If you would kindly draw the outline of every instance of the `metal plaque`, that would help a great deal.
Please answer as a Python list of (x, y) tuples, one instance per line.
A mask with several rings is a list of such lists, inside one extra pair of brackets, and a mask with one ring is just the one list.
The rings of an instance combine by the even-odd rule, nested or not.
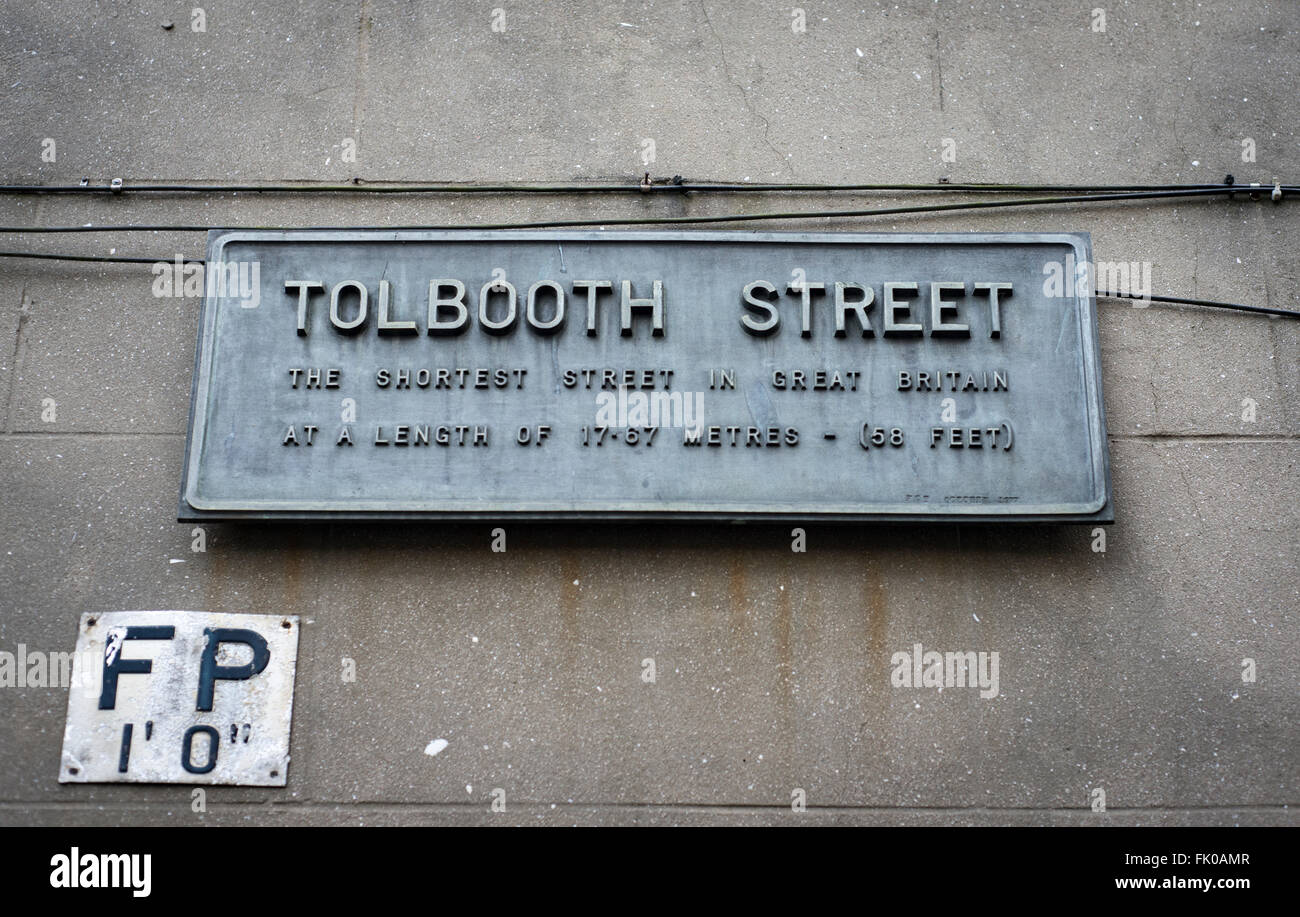
[(105, 782), (211, 784), (282, 786), (286, 784), (299, 626), (299, 617), (172, 611), (126, 611), (82, 615), (74, 659), (59, 780), (64, 783)]
[(1088, 234), (947, 234), (433, 231), (220, 231), (209, 234), (206, 282), (180, 506), (180, 519), (355, 518), (623, 518), (856, 520), (895, 519), (1108, 521), (1113, 518)]

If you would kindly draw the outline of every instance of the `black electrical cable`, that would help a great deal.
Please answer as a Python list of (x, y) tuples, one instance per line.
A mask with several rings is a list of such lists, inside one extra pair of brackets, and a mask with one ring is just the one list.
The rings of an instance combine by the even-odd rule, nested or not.
[[(280, 227), (268, 226), (218, 227), (191, 225), (145, 225), (137, 224), (28, 227), (0, 226), (0, 233), (185, 232), (206, 232), (214, 228), (224, 228), (260, 231), (282, 231), (307, 230), (344, 232), (369, 230), (406, 231), (498, 230), (606, 226), (702, 224), (759, 221), (861, 217), (1094, 202), (1200, 197), (1230, 194), (1237, 186), (1216, 186), (1183, 190), (1094, 194), (954, 203), (854, 210), (771, 212), (709, 216), (617, 218), (490, 223), (471, 225), (342, 226)], [(1300, 187), (1286, 186), (1284, 190), (1289, 193), (1300, 192)]]
[[(112, 256), (97, 256), (39, 252), (0, 251), (0, 258), (15, 258), (105, 263), (156, 264), (162, 263), (175, 264), (175, 258), (165, 259), (142, 257)], [(182, 265), (199, 264), (205, 264), (204, 259), (182, 259)]]
[[(1273, 307), (1261, 307), (1228, 302), (1155, 295), (1130, 294), (1098, 289), (1095, 296), (1102, 298), (1142, 300), (1175, 304), (1182, 304), (1280, 316), (1300, 319), (1300, 311), (1289, 310)], [(175, 264), (175, 259), (161, 259), (140, 257), (75, 255), (43, 252), (21, 252), (0, 250), (0, 258), (19, 258), (86, 262), (121, 263)], [(205, 264), (204, 259), (182, 259), (183, 265)]]
[(1256, 194), (1272, 191), (1275, 184), (1236, 185), (1232, 182), (1180, 184), (1085, 184), (1081, 185), (1028, 183), (748, 183), (703, 181), (689, 182), (676, 178), (620, 184), (582, 184), (578, 183), (534, 184), (523, 183), (479, 184), (467, 182), (419, 183), (364, 183), (360, 180), (344, 184), (193, 184), (48, 185), (0, 184), (0, 193), (20, 195), (62, 194), (117, 195), (131, 193), (269, 193), (430, 194), (447, 193), (594, 194), (609, 193), (680, 192), (684, 193), (859, 192), (1082, 193), (1226, 189)]
[(1098, 289), (1095, 296), (1102, 298), (1149, 301), (1200, 306), (1296, 318), (1300, 318), (1300, 311), (1290, 310), (1272, 307), (1261, 307), (1235, 303), (1179, 297), (1125, 293)]

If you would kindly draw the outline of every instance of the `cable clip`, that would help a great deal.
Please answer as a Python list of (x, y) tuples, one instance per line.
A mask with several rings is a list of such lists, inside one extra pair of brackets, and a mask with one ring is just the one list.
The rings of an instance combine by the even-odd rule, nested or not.
[(639, 187), (641, 192), (646, 193), (653, 190), (653, 184), (649, 172), (646, 172), (640, 182)]
[(1271, 193), (1271, 198), (1274, 203), (1280, 203), (1282, 199), (1283, 195), (1278, 177), (1274, 176), (1274, 186)]
[(123, 180), (120, 178), (113, 178), (110, 183), (110, 191), (114, 194), (118, 194), (122, 193), (123, 187)]

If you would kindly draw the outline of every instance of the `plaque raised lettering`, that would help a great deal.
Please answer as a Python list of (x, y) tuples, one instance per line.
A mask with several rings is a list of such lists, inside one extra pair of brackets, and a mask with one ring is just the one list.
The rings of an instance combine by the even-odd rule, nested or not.
[(293, 231), (217, 230), (209, 234), (206, 283), (179, 513), (181, 519), (467, 518), (1111, 521), (1113, 517), (1088, 234), (871, 234), (853, 233)]

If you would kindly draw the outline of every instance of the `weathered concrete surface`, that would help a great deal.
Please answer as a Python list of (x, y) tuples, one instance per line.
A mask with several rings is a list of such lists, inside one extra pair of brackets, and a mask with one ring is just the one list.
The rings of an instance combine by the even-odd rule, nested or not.
[[(788, 526), (508, 526), (508, 552), (491, 553), (487, 526), (207, 526), (207, 553), (191, 553), (191, 527), (174, 523), (197, 314), (195, 299), (154, 299), (148, 267), (0, 261), (0, 650), (71, 651), (82, 611), (178, 607), (304, 616), (288, 789), (209, 788), (207, 814), (192, 813), (188, 788), (58, 785), (65, 689), (0, 687), (0, 823), (732, 823), (1295, 824), (1300, 586), (1300, 322), (1103, 302), (1100, 340), (1118, 519), (1099, 554), (1088, 528), (811, 527), (808, 554), (792, 554)], [(348, 8), (212, 3), (201, 35), (170, 5), (9, 4), (0, 26), (7, 125), (0, 139), (3, 178), (16, 181), (370, 179), (629, 180), (640, 171), (717, 179), (1106, 182), (1256, 180), (1300, 177), (1300, 9), (1290, 2), (1112, 4), (1105, 34), (1089, 30), (1091, 7), (1038, 2), (808, 6), (808, 32), (792, 33), (790, 9), (756, 4), (559, 4), (506, 10), (506, 32), (493, 33), (487, 8), (363, 2)], [(1091, 231), (1098, 259), (1152, 262), (1155, 292), (1298, 307), (1297, 206), (1240, 199), (847, 220), (836, 229)], [(887, 206), (896, 198), (851, 194), (791, 198), (503, 197), (294, 199), (251, 195), (97, 200), (0, 198), (2, 224), (384, 225)], [(892, 688), (890, 656), (913, 645), (1000, 652), (1000, 697)], [(201, 233), (3, 238), (3, 247), (168, 257), (201, 254)], [(506, 791), (506, 814), (488, 811), (493, 788)], [(357, 682), (341, 681), (342, 657), (357, 660)], [(1256, 140), (1258, 163), (1241, 162), (1242, 139)], [(808, 813), (790, 812), (793, 789), (807, 792)], [(793, 220), (769, 228), (828, 228), (825, 221)], [(358, 162), (341, 161), (343, 139), (358, 141)], [(43, 138), (56, 139), (58, 161), (41, 162)], [(1242, 659), (1255, 659), (1258, 681), (1242, 683)], [(646, 657), (656, 659), (657, 684), (640, 680)], [(941, 161), (943, 138), (956, 140), (957, 162)], [(643, 139), (655, 139), (657, 162), (642, 164)], [(435, 737), (450, 743), (436, 758), (422, 752)], [(57, 420), (42, 420), (44, 398), (57, 402)], [(1100, 786), (1109, 812), (1088, 810)]]
[[(218, 826), (428, 826), (441, 827), (515, 825), (561, 826), (616, 825), (674, 826), (977, 826), (992, 823), (1014, 826), (1204, 826), (1207, 814), (1200, 810), (1112, 810), (1099, 814), (1086, 811), (947, 809), (810, 808), (799, 815), (780, 807), (603, 806), (555, 804), (522, 804), (496, 814), (479, 805), (378, 805), (354, 803), (328, 806), (290, 804), (213, 806), (207, 813), (193, 813), (185, 799), (167, 804), (111, 806), (88, 804), (6, 807), (6, 824), (21, 826), (191, 826), (196, 824)], [(1217, 825), (1270, 827), (1294, 824), (1288, 812), (1272, 808), (1218, 809), (1212, 814)]]

